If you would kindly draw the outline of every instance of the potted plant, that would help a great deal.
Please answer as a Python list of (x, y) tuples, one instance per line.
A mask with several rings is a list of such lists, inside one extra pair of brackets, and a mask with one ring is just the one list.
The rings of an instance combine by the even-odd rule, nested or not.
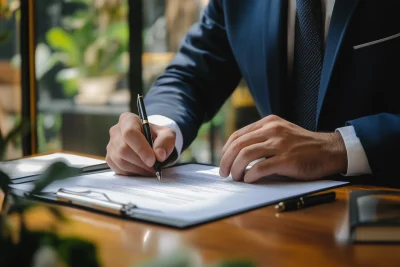
[(70, 94), (74, 94), (76, 89), (78, 94), (75, 98), (76, 103), (104, 104), (108, 99), (110, 95), (115, 88), (118, 81), (128, 71), (129, 63), (128, 42), (129, 44), (129, 29), (126, 21), (128, 9), (126, 3), (122, 0), (105, 1), (101, 0), (70, 0), (69, 3), (79, 3), (79, 7), (75, 13), (63, 19), (63, 27), (58, 27), (50, 29), (46, 36), (47, 41), (51, 48), (55, 50), (55, 56), (66, 68), (61, 70), (57, 76), (57, 80), (63, 84), (65, 90), (70, 92)]

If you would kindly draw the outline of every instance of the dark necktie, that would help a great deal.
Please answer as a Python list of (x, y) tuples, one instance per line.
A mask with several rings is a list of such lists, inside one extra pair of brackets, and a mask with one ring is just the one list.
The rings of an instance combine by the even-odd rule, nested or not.
[(296, 0), (297, 8), (297, 12), (295, 30), (294, 72), (294, 107), (293, 122), (302, 127), (309, 130), (316, 130), (316, 114), (319, 88), (321, 76), (323, 57), (323, 50), (321, 0)]

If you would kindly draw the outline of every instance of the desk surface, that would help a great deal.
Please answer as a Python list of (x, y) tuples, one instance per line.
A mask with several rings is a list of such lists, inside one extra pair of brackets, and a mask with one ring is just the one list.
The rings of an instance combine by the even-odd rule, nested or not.
[[(375, 187), (348, 186), (336, 189), (337, 198), (335, 202), (293, 212), (277, 214), (272, 206), (259, 209), (186, 230), (178, 230), (150, 224), (119, 219), (72, 208), (63, 207), (62, 209), (69, 218), (69, 222), (58, 225), (59, 232), (63, 235), (79, 235), (97, 243), (100, 258), (104, 266), (130, 266), (134, 263), (181, 249), (192, 249), (202, 261), (208, 263), (227, 258), (251, 259), (260, 266), (400, 266), (400, 245), (350, 245), (340, 242), (344, 225), (347, 225), (347, 214), (348, 194), (350, 190), (359, 189), (377, 189)], [(28, 223), (30, 227), (41, 229), (48, 226), (53, 222), (51, 216), (39, 208), (28, 215)]]

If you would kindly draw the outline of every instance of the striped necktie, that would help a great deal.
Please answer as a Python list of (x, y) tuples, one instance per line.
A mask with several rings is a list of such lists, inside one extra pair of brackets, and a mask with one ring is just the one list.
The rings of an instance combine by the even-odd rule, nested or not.
[(321, 4), (321, 0), (296, 0), (297, 11), (295, 30), (294, 72), (294, 107), (293, 122), (298, 125), (304, 128), (312, 131), (316, 130), (316, 114), (319, 89), (322, 69), (323, 57), (323, 34)]

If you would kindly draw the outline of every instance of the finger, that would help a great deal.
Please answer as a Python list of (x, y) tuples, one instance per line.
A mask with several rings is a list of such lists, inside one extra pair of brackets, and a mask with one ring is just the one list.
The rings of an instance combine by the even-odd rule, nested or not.
[(176, 138), (176, 132), (171, 129), (164, 127), (163, 127), (157, 126), (159, 127), (154, 127), (156, 134), (153, 145), (153, 149), (157, 158), (158, 162), (164, 162), (170, 155), (173, 151), (175, 146)]
[(124, 160), (135, 166), (137, 166), (143, 169), (149, 171), (147, 172), (152, 172), (153, 168), (146, 165), (143, 162), (139, 157), (127, 144), (123, 143), (122, 144), (118, 150), (118, 156), (122, 158)]
[(251, 145), (242, 149), (234, 161), (232, 165), (231, 172), (232, 178), (237, 181), (243, 179), (247, 166), (252, 162), (256, 160), (260, 159), (264, 157), (271, 157), (275, 155), (276, 151), (268, 145), (268, 142), (262, 142), (264, 143), (259, 143)]
[(281, 163), (283, 162), (280, 158), (275, 156), (261, 161), (257, 163), (248, 170), (244, 176), (244, 181), (247, 183), (251, 183), (256, 181), (263, 177), (269, 176), (274, 174), (278, 174), (281, 169), (283, 164)]
[(262, 127), (260, 121), (256, 121), (258, 122), (253, 123), (242, 128), (238, 130), (231, 135), (226, 143), (222, 149), (222, 155), (224, 155), (225, 154), (227, 149), (230, 147), (231, 143), (246, 133), (254, 131)]
[(107, 154), (110, 155), (114, 155), (123, 159), (131, 163), (132, 164), (140, 167), (151, 172), (152, 168), (149, 167), (145, 164), (143, 162), (140, 158), (132, 149), (129, 145), (125, 143), (121, 135), (121, 131), (118, 129), (114, 129), (110, 130), (112, 133), (112, 138), (110, 138), (110, 142), (107, 146)]
[(130, 174), (119, 169), (109, 156), (107, 154), (106, 161), (109, 166), (116, 174), (120, 175), (129, 176)]
[(222, 150), (222, 155), (224, 154), (231, 143), (241, 136), (249, 132), (251, 132), (257, 130), (267, 124), (273, 122), (278, 122), (282, 120), (281, 118), (275, 115), (268, 115), (260, 120), (245, 127), (237, 131), (231, 135), (227, 142), (224, 146)]
[(128, 175), (135, 175), (150, 176), (154, 176), (155, 173), (153, 173), (138, 166), (134, 165), (123, 159), (119, 157), (112, 157), (112, 161), (114, 162), (118, 169), (122, 170), (124, 173), (128, 173)]
[(142, 129), (141, 121), (136, 115), (132, 114), (132, 116), (124, 117), (121, 121), (121, 134), (123, 139), (125, 143), (129, 145), (131, 148), (140, 158), (148, 167), (153, 167), (155, 163), (155, 156), (153, 151), (151, 147), (143, 134)]
[(265, 134), (264, 134), (262, 129), (258, 129), (258, 130), (248, 133), (238, 138), (234, 141), (231, 144), (227, 149), (225, 153), (222, 155), (220, 163), (220, 175), (223, 177), (227, 177), (231, 171), (232, 165), (235, 159), (242, 149), (251, 145), (262, 142), (266, 140)]

